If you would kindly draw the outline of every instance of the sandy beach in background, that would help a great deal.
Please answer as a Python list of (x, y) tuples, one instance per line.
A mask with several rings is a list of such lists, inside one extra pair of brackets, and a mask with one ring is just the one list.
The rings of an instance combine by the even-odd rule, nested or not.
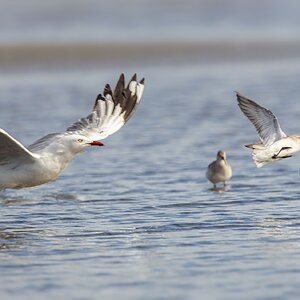
[(131, 44), (121, 43), (40, 43), (24, 44), (20, 43), (4, 44), (0, 44), (0, 67), (3, 69), (30, 67), (47, 66), (81, 67), (90, 65), (94, 63), (150, 63), (158, 63), (199, 62), (209, 62), (232, 61), (249, 60), (292, 59), (300, 57), (300, 41), (292, 41), (288, 42), (276, 41), (251, 41), (249, 42), (243, 41), (241, 42), (199, 42), (195, 43), (191, 42), (180, 43), (172, 42), (130, 43)]

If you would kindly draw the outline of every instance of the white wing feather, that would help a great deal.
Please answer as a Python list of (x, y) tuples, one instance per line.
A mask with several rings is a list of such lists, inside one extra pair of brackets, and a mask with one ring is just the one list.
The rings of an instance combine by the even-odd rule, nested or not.
[(144, 88), (144, 79), (138, 82), (136, 78), (136, 74), (134, 74), (127, 87), (125, 87), (125, 79), (122, 73), (113, 92), (108, 84), (105, 86), (103, 94), (99, 94), (96, 99), (92, 113), (85, 118), (81, 119), (72, 125), (67, 129), (67, 133), (74, 133), (89, 136), (93, 136), (94, 139), (100, 140), (105, 138), (119, 130), (130, 118), (136, 109), (140, 101)]
[(117, 131), (128, 121), (136, 109), (140, 101), (144, 87), (144, 79), (138, 82), (135, 74), (125, 88), (125, 79), (122, 73), (113, 93), (109, 85), (105, 85), (104, 93), (97, 96), (92, 112), (86, 118), (82, 118), (69, 127), (65, 133), (59, 133), (49, 134), (39, 139), (27, 148), (8, 134), (5, 130), (0, 129), (0, 165), (7, 164), (13, 161), (16, 164), (21, 161), (26, 162), (31, 162), (40, 156), (36, 152), (43, 150), (66, 134), (77, 134), (87, 136), (91, 136), (93, 140), (100, 140), (105, 138)]

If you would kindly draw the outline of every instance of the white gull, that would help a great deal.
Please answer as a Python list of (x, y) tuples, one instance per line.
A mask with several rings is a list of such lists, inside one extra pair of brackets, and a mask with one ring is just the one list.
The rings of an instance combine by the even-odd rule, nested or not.
[(137, 81), (135, 73), (126, 88), (124, 75), (122, 73), (113, 92), (109, 84), (105, 86), (103, 93), (97, 96), (92, 111), (86, 118), (82, 118), (69, 127), (65, 132), (49, 134), (26, 147), (16, 140), (5, 131), (0, 128), (0, 189), (11, 188), (22, 188), (40, 185), (56, 179), (75, 155), (85, 150), (91, 146), (103, 146), (101, 140), (116, 132), (127, 122), (134, 112), (141, 98), (144, 88), (144, 79)]
[(215, 189), (216, 187), (216, 183), (221, 182), (225, 183), (224, 184), (224, 188), (226, 185), (226, 181), (228, 181), (232, 176), (232, 169), (229, 163), (226, 158), (226, 154), (225, 151), (221, 150), (217, 152), (217, 159), (210, 164), (209, 165), (207, 169), (206, 176), (209, 181), (213, 183)]
[(253, 150), (252, 154), (254, 162), (258, 168), (275, 161), (290, 157), (300, 150), (300, 136), (287, 136), (281, 129), (279, 123), (275, 115), (269, 110), (261, 106), (252, 100), (243, 96), (239, 93), (237, 93), (237, 99), (239, 107), (249, 120), (252, 122), (256, 129), (262, 143), (244, 145)]

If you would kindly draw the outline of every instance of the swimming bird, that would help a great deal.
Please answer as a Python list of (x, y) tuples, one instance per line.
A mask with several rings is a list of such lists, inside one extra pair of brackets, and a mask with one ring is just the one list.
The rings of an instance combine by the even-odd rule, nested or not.
[(236, 93), (238, 105), (247, 118), (252, 122), (256, 129), (262, 143), (250, 144), (244, 146), (253, 150), (252, 155), (254, 161), (257, 167), (259, 168), (269, 163), (273, 162), (293, 156), (296, 152), (300, 150), (300, 136), (293, 135), (292, 137), (283, 132), (275, 115), (268, 109), (261, 106), (254, 101), (238, 93)]
[(103, 93), (97, 96), (91, 113), (86, 117), (80, 119), (69, 127), (62, 133), (55, 133), (49, 134), (39, 139), (28, 147), (23, 146), (20, 142), (15, 139), (4, 130), (0, 128), (0, 189), (11, 188), (16, 189), (40, 185), (56, 179), (75, 155), (82, 152), (91, 146), (103, 146), (102, 140), (119, 130), (130, 118), (136, 109), (141, 99), (144, 88), (144, 79), (137, 81), (136, 73), (125, 87), (125, 81), (124, 74), (121, 74), (114, 90), (112, 90), (109, 84), (106, 84)]
[(206, 176), (209, 181), (213, 183), (215, 189), (216, 187), (216, 183), (221, 182), (225, 183), (224, 184), (224, 188), (226, 185), (226, 181), (230, 180), (232, 176), (232, 169), (229, 163), (226, 158), (226, 154), (225, 151), (221, 150), (217, 152), (217, 159), (210, 164), (209, 165), (207, 169)]

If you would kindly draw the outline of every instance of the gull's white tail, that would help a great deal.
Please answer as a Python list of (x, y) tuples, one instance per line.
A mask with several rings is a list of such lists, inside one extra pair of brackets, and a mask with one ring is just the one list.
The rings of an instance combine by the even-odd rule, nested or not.
[(258, 148), (254, 149), (253, 148), (252, 157), (258, 169), (259, 168), (260, 168), (267, 164), (268, 164), (277, 160), (279, 159), (276, 159), (272, 158), (273, 154), (274, 153), (267, 150), (269, 149), (256, 149)]

